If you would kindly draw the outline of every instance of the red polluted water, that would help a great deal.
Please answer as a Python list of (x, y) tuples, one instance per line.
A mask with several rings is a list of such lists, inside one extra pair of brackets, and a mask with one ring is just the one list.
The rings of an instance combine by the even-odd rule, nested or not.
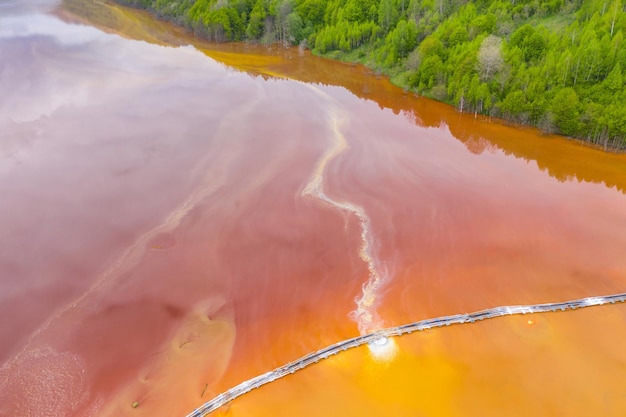
[[(51, 2), (26, 5), (5, 4), (0, 15), (0, 199), (0, 416), (182, 416), (232, 386), (328, 345), (379, 328), (504, 305), (542, 303), (624, 292), (626, 271), (626, 158), (529, 130), (459, 114), (447, 106), (402, 92), (364, 69), (313, 57), (308, 52), (242, 45), (203, 45), (160, 23), (153, 23), (143, 14), (105, 5), (96, 10), (110, 21), (83, 16), (102, 29), (79, 23)], [(216, 415), (258, 416), (269, 415), (565, 415), (624, 415), (626, 402), (618, 389), (626, 356), (619, 348), (626, 323), (623, 306), (608, 305), (572, 312), (502, 318), (390, 339), (380, 356), (367, 346), (343, 353), (250, 393), (216, 411)]]

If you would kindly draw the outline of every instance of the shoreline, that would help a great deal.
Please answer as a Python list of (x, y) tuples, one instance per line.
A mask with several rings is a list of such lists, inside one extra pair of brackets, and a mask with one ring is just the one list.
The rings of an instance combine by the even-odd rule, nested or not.
[[(317, 58), (348, 65), (353, 67), (360, 66), (368, 70), (371, 76), (378, 78), (383, 77), (401, 92), (420, 98), (424, 98), (448, 106), (460, 115), (470, 115), (473, 113), (460, 111), (451, 103), (428, 96), (420, 95), (406, 86), (397, 83), (398, 79), (391, 74), (379, 69), (373, 68), (358, 60), (343, 59), (340, 51), (332, 51), (326, 54), (315, 54), (312, 49), (292, 45), (287, 47), (278, 42), (267, 44), (252, 41), (222, 42), (212, 42), (197, 35), (188, 28), (166, 19), (162, 19), (149, 10), (121, 4), (114, 0), (105, 0), (96, 3), (105, 7), (124, 10), (138, 15), (145, 24), (146, 18), (165, 29), (171, 30), (170, 37), (160, 29), (157, 38), (161, 43), (172, 46), (180, 46), (186, 41), (196, 47), (204, 49), (211, 46), (224, 45), (252, 45), (256, 47), (261, 47), (271, 50), (275, 49), (298, 50), (304, 49)], [(614, 154), (621, 155), (626, 154), (626, 148), (603, 146), (582, 138), (565, 135), (544, 130), (538, 127), (495, 116), (475, 113), (474, 118), (489, 123), (495, 123), (520, 129), (530, 129), (540, 136), (556, 136), (608, 154)], [(75, 2), (84, 3), (84, 0), (64, 0), (59, 8), (64, 9), (69, 2)], [(110, 28), (105, 25), (99, 27), (105, 30)], [(174, 40), (183, 42), (174, 42)]]
[[(300, 82), (341, 87), (363, 100), (371, 100), (381, 108), (400, 113), (422, 127), (442, 127), (442, 123), (472, 153), (481, 153), (494, 147), (523, 159), (534, 162), (558, 179), (574, 177), (582, 181), (599, 182), (626, 192), (626, 183), (619, 172), (611, 168), (612, 160), (625, 158), (626, 152), (614, 149), (606, 151), (588, 142), (556, 134), (543, 132), (532, 126), (519, 125), (499, 118), (461, 113), (448, 104), (406, 91), (392, 84), (386, 75), (378, 74), (362, 64), (335, 60), (315, 55), (309, 50), (302, 50), (297, 47), (269, 46), (246, 42), (212, 43), (193, 36), (190, 32), (170, 22), (160, 20), (147, 11), (118, 5), (111, 0), (95, 3), (85, 0), (64, 0), (58, 8), (64, 13), (54, 13), (61, 18), (75, 16), (70, 22), (82, 20), (109, 33), (115, 33), (124, 38), (171, 46), (189, 45), (208, 57), (237, 71), (245, 72), (253, 76), (283, 78)], [(99, 20), (93, 21), (79, 14), (82, 8), (97, 8), (103, 12), (96, 15)], [(576, 161), (586, 161), (588, 153), (595, 153), (607, 162), (587, 166)], [(538, 137), (537, 143), (530, 143), (522, 138), (528, 134)], [(479, 142), (488, 142), (491, 146), (484, 147)], [(119, 16), (114, 21), (106, 21), (113, 16)]]

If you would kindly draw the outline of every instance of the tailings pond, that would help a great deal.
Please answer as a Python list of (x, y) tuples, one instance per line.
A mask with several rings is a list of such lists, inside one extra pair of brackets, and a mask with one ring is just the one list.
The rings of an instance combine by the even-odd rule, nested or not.
[[(557, 302), (626, 291), (626, 157), (595, 150), (566, 139), (457, 112), (450, 107), (404, 92), (362, 67), (328, 61), (297, 49), (204, 44), (143, 14), (100, 3), (1, 0), (0, 13), (0, 417), (78, 416), (183, 416), (228, 388), (331, 344), (381, 328), (506, 305)], [(214, 413), (231, 416), (625, 416), (626, 305), (616, 304), (565, 312), (510, 317), (425, 331), (392, 339), (380, 349), (364, 346), (342, 353), (247, 394)]]

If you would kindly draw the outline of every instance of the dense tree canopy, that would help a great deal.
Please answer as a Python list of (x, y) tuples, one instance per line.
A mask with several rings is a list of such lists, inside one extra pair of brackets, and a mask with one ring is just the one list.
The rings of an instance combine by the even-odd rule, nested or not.
[(123, 3), (150, 10), (158, 16), (186, 26), (197, 35), (216, 41), (250, 40), (268, 43), (301, 44), (309, 47), (316, 53), (347, 60), (358, 61), (392, 76), (393, 81), (408, 89), (455, 105), (459, 110), (496, 116), (570, 136), (578, 137), (605, 147), (626, 148), (626, 95), (623, 71), (626, 66), (626, 49), (623, 42), (626, 29), (625, 4), (620, 0), (480, 0), (473, 2), (462, 0), (117, 0)]

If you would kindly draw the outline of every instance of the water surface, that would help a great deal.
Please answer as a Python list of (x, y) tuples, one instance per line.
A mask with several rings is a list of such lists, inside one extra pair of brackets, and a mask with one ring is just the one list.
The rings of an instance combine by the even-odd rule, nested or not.
[[(625, 291), (626, 265), (626, 156), (603, 153), (563, 139), (454, 112), (447, 106), (402, 92), (363, 68), (315, 58), (303, 50), (200, 43), (138, 12), (72, 0), (63, 7), (53, 2), (0, 2), (0, 316), (0, 416), (181, 416), (223, 390), (309, 352), (366, 330), (502, 305), (550, 302)], [(377, 357), (367, 347), (338, 356), (242, 398), (217, 413), (240, 416), (285, 415), (591, 415), (622, 416), (626, 410), (626, 400), (618, 388), (625, 372), (621, 335), (626, 334), (626, 311), (623, 306), (605, 306), (577, 312), (507, 318), (394, 339), (389, 352)]]

